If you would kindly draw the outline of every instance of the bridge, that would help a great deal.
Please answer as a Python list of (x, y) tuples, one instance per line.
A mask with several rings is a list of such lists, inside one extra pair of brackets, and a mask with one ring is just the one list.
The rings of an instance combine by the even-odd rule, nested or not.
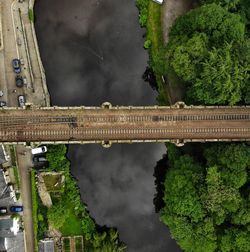
[(0, 109), (0, 136), (1, 142), (8, 144), (14, 144), (32, 142), (40, 144), (57, 143), (101, 143), (104, 147), (108, 147), (113, 143), (157, 142), (172, 142), (178, 145), (182, 145), (187, 142), (230, 141), (250, 141), (250, 106), (239, 107), (235, 106), (186, 106), (184, 103), (180, 102), (172, 106), (134, 107), (112, 107), (110, 103), (105, 103), (100, 107), (38, 107), (28, 106), (24, 108), (14, 108), (6, 107)]

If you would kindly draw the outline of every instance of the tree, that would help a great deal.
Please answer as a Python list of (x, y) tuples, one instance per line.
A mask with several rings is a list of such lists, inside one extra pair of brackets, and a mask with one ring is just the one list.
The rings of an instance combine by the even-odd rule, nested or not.
[(232, 105), (240, 101), (242, 96), (242, 91), (246, 85), (245, 80), (248, 78), (247, 67), (241, 65), (237, 59), (235, 59), (232, 44), (225, 44), (225, 46), (221, 48), (217, 49), (213, 49), (209, 52), (208, 57), (205, 61), (201, 63), (202, 69), (200, 76), (196, 75), (196, 78), (189, 92), (196, 100), (203, 102), (207, 104), (224, 104), (228, 103)]
[[(201, 164), (188, 155), (175, 155), (175, 159), (171, 158), (172, 160), (166, 174), (164, 196), (165, 205), (161, 210), (161, 221), (169, 227), (172, 236), (184, 251), (201, 252), (228, 251), (249, 251), (250, 231), (250, 196), (249, 192), (250, 170), (250, 146), (243, 144), (215, 144), (205, 148), (202, 159), (200, 160), (206, 160)], [(170, 153), (172, 157), (172, 151)]]
[(124, 244), (119, 241), (119, 237), (118, 232), (114, 229), (110, 229), (108, 230), (98, 234), (98, 233), (95, 234), (92, 241), (93, 250), (97, 252), (120, 252), (125, 251), (126, 247)]
[(177, 19), (170, 32), (170, 39), (166, 51), (166, 56), (168, 64), (167, 71), (170, 73), (174, 72), (177, 76), (186, 83), (188, 90), (186, 99), (195, 103), (214, 104), (235, 104), (243, 99), (247, 100), (243, 94), (248, 89), (250, 62), (249, 56), (242, 56), (244, 51), (248, 53), (249, 44), (245, 37), (245, 26), (240, 16), (229, 12), (219, 5), (213, 4), (209, 4), (193, 10), (187, 14)]
[(229, 10), (234, 10), (239, 6), (240, 2), (240, 0), (202, 0), (202, 3), (205, 4), (215, 3), (222, 6), (223, 7)]
[(67, 206), (66, 208), (65, 205), (64, 201), (61, 200), (55, 204), (50, 208), (49, 207), (48, 214), (48, 220), (49, 222), (54, 228), (59, 229), (62, 227), (66, 220), (69, 216), (70, 212), (70, 210)]
[(47, 159), (49, 162), (49, 169), (55, 171), (62, 171), (67, 170), (67, 169), (69, 166), (69, 162), (66, 157), (67, 148), (66, 145), (49, 145), (48, 147), (48, 151), (46, 155)]

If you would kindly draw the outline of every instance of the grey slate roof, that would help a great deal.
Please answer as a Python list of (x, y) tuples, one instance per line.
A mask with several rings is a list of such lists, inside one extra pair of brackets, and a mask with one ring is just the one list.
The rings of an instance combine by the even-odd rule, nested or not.
[(8, 161), (6, 160), (4, 152), (3, 147), (4, 146), (0, 145), (0, 164), (2, 164), (6, 162)]
[(50, 239), (45, 239), (47, 240), (40, 240), (38, 246), (38, 252), (52, 252), (56, 251), (54, 249), (54, 241)]

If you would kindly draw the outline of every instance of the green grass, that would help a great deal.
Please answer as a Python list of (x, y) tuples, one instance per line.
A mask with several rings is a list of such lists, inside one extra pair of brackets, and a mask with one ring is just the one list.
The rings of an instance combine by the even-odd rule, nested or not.
[(10, 153), (12, 164), (13, 171), (16, 183), (17, 188), (20, 189), (20, 179), (18, 170), (15, 164), (16, 164), (16, 160), (15, 147), (12, 145), (9, 147)]
[(28, 12), (28, 16), (30, 21), (34, 23), (34, 13), (32, 9), (29, 9)]
[(16, 166), (12, 166), (13, 170), (16, 183), (17, 188), (20, 189), (20, 179), (18, 170)]
[(47, 174), (49, 175), (44, 175), (43, 177), (46, 187), (49, 192), (62, 192), (63, 190), (63, 184), (61, 182), (62, 174)]
[(33, 224), (34, 234), (35, 248), (35, 252), (39, 251), (38, 250), (37, 243), (38, 223), (37, 215), (38, 207), (37, 192), (36, 185), (35, 172), (33, 169), (31, 172), (31, 180), (32, 198), (32, 212)]
[(147, 34), (146, 41), (151, 41), (151, 45), (149, 49), (150, 65), (153, 69), (156, 79), (158, 87), (159, 95), (157, 99), (160, 105), (169, 104), (169, 96), (167, 91), (166, 86), (161, 77), (165, 74), (165, 64), (166, 66), (165, 55), (164, 44), (163, 37), (161, 19), (161, 5), (157, 4), (150, 0), (148, 7), (148, 18), (146, 27), (147, 29)]
[(66, 220), (64, 224), (60, 229), (60, 231), (63, 235), (64, 236), (81, 235), (82, 235), (83, 231), (82, 230), (81, 222), (81, 218), (75, 215), (75, 213), (74, 206), (66, 206), (64, 207), (68, 207), (72, 208), (70, 209), (71, 211), (69, 216)]

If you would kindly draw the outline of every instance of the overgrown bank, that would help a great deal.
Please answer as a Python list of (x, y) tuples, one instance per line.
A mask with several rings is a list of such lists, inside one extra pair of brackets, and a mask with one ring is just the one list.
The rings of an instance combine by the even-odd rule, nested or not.
[[(81, 203), (79, 189), (74, 179), (70, 173), (70, 164), (66, 157), (66, 152), (67, 150), (65, 145), (53, 145), (48, 146), (47, 159), (49, 162), (49, 167), (45, 171), (53, 173), (58, 172), (64, 175), (64, 180), (61, 188), (54, 190), (51, 186), (50, 190), (50, 194), (52, 201), (52, 206), (48, 208), (43, 205), (38, 195), (37, 196), (35, 201), (38, 206), (34, 207), (37, 213), (36, 219), (38, 223), (37, 234), (39, 240), (47, 236), (49, 228), (49, 226), (54, 229), (59, 231), (63, 237), (66, 236), (71, 236), (82, 235), (84, 238), (84, 251), (124, 251), (125, 247), (123, 243), (119, 241), (118, 233), (115, 229), (102, 227), (99, 227), (90, 216), (85, 205)], [(47, 178), (47, 183), (50, 181)]]
[[(163, 190), (163, 204), (158, 197), (157, 199), (161, 207), (161, 219), (170, 229), (171, 234), (183, 250), (196, 252), (205, 251), (233, 251), (246, 252), (250, 250), (250, 148), (248, 144), (234, 143), (236, 144), (190, 144), (188, 148), (179, 149), (172, 145), (168, 145), (168, 161)], [(172, 27), (169, 36), (169, 43), (163, 47), (164, 51), (162, 58), (164, 69), (163, 76), (174, 76), (187, 91), (184, 100), (187, 104), (228, 105), (242, 105), (250, 103), (250, 82), (249, 78), (250, 64), (250, 42), (249, 35), (250, 13), (250, 1), (240, 0), (229, 1), (225, 0), (204, 0), (197, 8), (178, 18)], [(149, 46), (150, 60), (152, 60), (152, 48)], [(148, 24), (144, 24), (147, 29), (147, 39), (149, 33)], [(139, 5), (140, 15), (145, 13)], [(148, 7), (147, 20), (151, 14)]]
[(144, 48), (148, 50), (149, 54), (149, 67), (154, 74), (158, 92), (159, 94), (157, 99), (159, 104), (163, 105), (169, 103), (169, 99), (167, 89), (163, 78), (166, 72), (165, 49), (163, 41), (162, 29), (161, 24), (161, 6), (150, 0), (136, 0), (136, 5), (139, 11), (139, 21), (141, 26), (146, 28), (146, 38), (144, 44)]

